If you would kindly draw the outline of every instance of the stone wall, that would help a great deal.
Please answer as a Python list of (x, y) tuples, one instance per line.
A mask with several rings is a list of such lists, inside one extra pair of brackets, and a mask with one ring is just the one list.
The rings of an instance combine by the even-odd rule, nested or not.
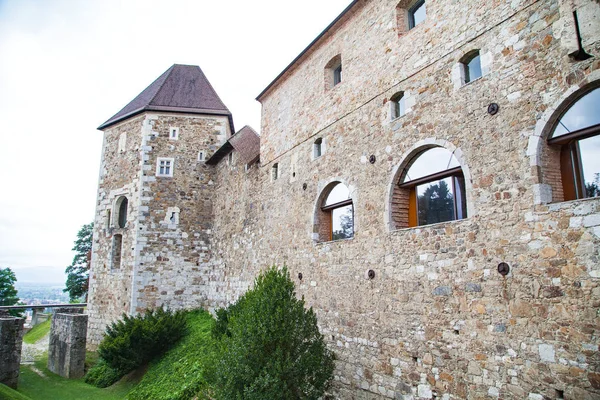
[(48, 356), (48, 369), (53, 372), (63, 377), (75, 379), (82, 378), (85, 374), (86, 340), (87, 335), (88, 315), (82, 314), (80, 309), (59, 309), (53, 314), (50, 334)]
[[(134, 313), (163, 305), (170, 308), (197, 307), (207, 300), (201, 288), (205, 279), (200, 271), (210, 263), (211, 257), (209, 242), (212, 231), (212, 205), (213, 169), (206, 166), (204, 160), (211, 156), (230, 135), (228, 117), (146, 113), (105, 130), (94, 233), (89, 302), (90, 327), (89, 332), (89, 346), (91, 350), (99, 343), (108, 323), (121, 317), (122, 313)], [(159, 157), (172, 159), (173, 177), (156, 177), (157, 161)], [(119, 202), (124, 196), (128, 201), (127, 223), (122, 229), (118, 224)], [(113, 253), (118, 246), (114, 238), (121, 240), (120, 267), (115, 266)], [(178, 128), (178, 139), (169, 138), (171, 128)], [(203, 152), (203, 159), (199, 160), (199, 152)]]
[[(273, 264), (288, 265), (299, 292), (317, 312), (320, 328), (337, 355), (336, 390), (341, 398), (553, 398), (591, 399), (600, 396), (598, 342), (600, 199), (562, 202), (558, 186), (547, 158), (547, 125), (568, 93), (600, 78), (597, 58), (575, 63), (567, 55), (574, 47), (571, 5), (559, 1), (459, 2), (447, 0), (427, 3), (427, 21), (406, 33), (397, 28), (396, 1), (362, 1), (262, 97), (261, 167), (254, 171), (222, 161), (218, 167), (216, 199), (214, 251), (219, 272), (208, 291), (214, 306), (230, 301), (248, 288), (258, 271)], [(392, 229), (392, 190), (404, 166), (416, 152), (434, 144), (454, 151), (466, 178), (468, 219), (414, 228)], [(323, 188), (337, 180), (351, 188), (355, 218), (354, 239), (321, 243), (314, 241), (315, 218)], [(575, 6), (587, 22), (581, 25), (587, 52), (599, 54), (598, 2), (576, 1)], [(453, 74), (460, 59), (474, 49), (480, 49), (485, 76), (466, 85), (457, 84)], [(323, 87), (324, 67), (336, 54), (342, 54), (343, 82), (329, 89)], [(389, 99), (400, 90), (408, 94), (412, 100), (407, 115), (391, 121)], [(312, 146), (318, 137), (327, 144), (325, 154), (313, 160)], [(512, 268), (505, 278), (496, 271), (502, 261)], [(271, 181), (272, 164), (278, 163), (280, 179)], [(498, 115), (487, 114), (490, 102), (501, 106)], [(367, 269), (375, 270), (375, 280), (366, 279)]]
[(4, 316), (0, 316), (0, 383), (15, 389), (17, 388), (20, 369), (21, 354), (23, 333), (24, 319)]
[[(97, 341), (102, 326), (120, 310), (133, 312), (163, 304), (175, 307), (226, 306), (249, 288), (258, 271), (272, 265), (288, 265), (299, 293), (316, 312), (321, 330), (337, 357), (335, 391), (340, 398), (465, 399), (495, 398), (536, 400), (546, 398), (591, 399), (600, 397), (598, 337), (600, 285), (600, 199), (564, 202), (555, 153), (545, 142), (568, 97), (584, 86), (600, 83), (600, 64), (596, 57), (577, 63), (567, 56), (576, 49), (572, 10), (578, 9), (584, 46), (590, 54), (600, 54), (600, 4), (592, 0), (427, 1), (427, 19), (412, 30), (403, 26), (410, 1), (364, 0), (357, 4), (260, 98), (263, 108), (260, 163), (247, 170), (234, 151), (231, 163), (226, 156), (214, 169), (192, 162), (196, 147), (210, 145), (209, 157), (222, 141), (225, 121), (144, 114), (138, 121), (138, 159), (128, 158), (127, 180), (110, 185), (101, 179), (99, 207), (109, 206), (124, 188), (130, 188), (133, 238), (124, 236), (132, 250), (125, 276), (102, 272), (100, 259), (108, 259), (108, 236), (102, 236), (100, 210), (96, 219), (90, 316)], [(413, 155), (430, 146), (442, 146), (454, 153), (465, 176), (467, 219), (413, 228), (395, 229), (406, 224), (394, 188)], [(354, 238), (320, 243), (318, 212), (324, 190), (336, 181), (349, 187), (354, 208)], [(463, 86), (459, 61), (475, 49), (480, 51), (483, 77)], [(153, 176), (157, 157), (175, 157), (176, 174), (171, 180)], [(344, 69), (340, 85), (324, 85), (330, 61), (339, 54)], [(105, 151), (116, 148), (129, 121), (106, 131)], [(406, 115), (392, 120), (390, 101), (400, 91), (406, 95)], [(169, 125), (180, 125), (181, 138), (174, 143), (167, 137)], [(313, 143), (322, 138), (324, 154), (314, 158)], [(205, 132), (197, 139), (184, 140), (186, 129)], [(173, 225), (165, 218), (178, 207), (180, 220)], [(497, 273), (499, 263), (511, 266), (507, 277)], [(497, 115), (487, 113), (489, 103), (499, 104)], [(280, 177), (272, 179), (271, 168), (277, 162)], [(118, 171), (120, 161), (102, 164)], [(367, 279), (367, 270), (375, 271), (375, 279)]]

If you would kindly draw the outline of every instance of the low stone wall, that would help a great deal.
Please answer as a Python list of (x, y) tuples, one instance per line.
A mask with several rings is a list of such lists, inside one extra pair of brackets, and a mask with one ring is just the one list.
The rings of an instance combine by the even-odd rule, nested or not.
[(66, 378), (80, 378), (84, 376), (84, 369), (86, 350), (86, 342), (88, 315), (80, 314), (81, 309), (58, 309), (52, 319), (48, 358), (48, 369), (53, 372)]
[(5, 316), (0, 316), (0, 383), (4, 384), (16, 390), (18, 383), (23, 333), (24, 319)]

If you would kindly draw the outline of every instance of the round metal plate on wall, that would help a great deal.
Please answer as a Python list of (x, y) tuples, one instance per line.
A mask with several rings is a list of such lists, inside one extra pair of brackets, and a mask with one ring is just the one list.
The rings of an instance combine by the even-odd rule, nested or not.
[(494, 115), (498, 113), (499, 109), (499, 105), (496, 103), (492, 103), (488, 105), (488, 110), (487, 110), (490, 115)]
[(498, 271), (502, 276), (506, 276), (510, 272), (510, 268), (508, 264), (504, 262), (501, 262), (498, 266)]
[(374, 164), (376, 162), (376, 158), (375, 155), (371, 155), (369, 158), (369, 162), (372, 164)]

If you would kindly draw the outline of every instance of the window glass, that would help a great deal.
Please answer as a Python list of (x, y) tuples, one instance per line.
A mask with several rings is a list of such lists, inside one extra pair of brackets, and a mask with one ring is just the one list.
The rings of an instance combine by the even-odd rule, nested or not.
[(437, 181), (433, 181), (416, 187), (417, 195), (418, 225), (426, 225), (441, 222), (455, 220), (455, 210), (454, 199), (453, 178), (449, 177)]
[(127, 218), (128, 200), (124, 197), (120, 204), (119, 209), (118, 224), (119, 228), (124, 228), (126, 224)]
[(585, 185), (586, 197), (595, 197), (600, 196), (600, 136), (596, 136), (581, 140), (578, 143), (582, 167), (583, 180)]
[(481, 66), (480, 56), (478, 52), (474, 57), (469, 60), (465, 65), (465, 83), (467, 83), (482, 77)]
[(460, 166), (453, 154), (447, 149), (439, 147), (435, 147), (427, 150), (416, 157), (414, 162), (410, 166), (402, 182), (407, 182)]
[(314, 142), (314, 158), (317, 158), (321, 156), (322, 154), (322, 139), (320, 138)]
[[(343, 207), (337, 208), (332, 210), (332, 240), (336, 240), (349, 238), (353, 237), (353, 205), (348, 205)], [(342, 184), (337, 186), (343, 186)]]
[(413, 28), (425, 20), (426, 16), (426, 8), (425, 1), (419, 1), (410, 9), (409, 14), (409, 28)]
[(323, 206), (328, 206), (350, 199), (350, 195), (349, 190), (344, 184), (337, 184), (332, 190), (329, 194)]
[(600, 88), (598, 88), (585, 95), (572, 106), (562, 117), (559, 121), (552, 136), (555, 137), (580, 130), (595, 125), (600, 124)]
[(338, 84), (342, 81), (342, 66), (341, 64), (336, 68), (334, 70), (334, 86)]
[(395, 94), (392, 98), (393, 109), (392, 114), (392, 118), (396, 118), (400, 117), (404, 115), (406, 111), (405, 98), (404, 93)]

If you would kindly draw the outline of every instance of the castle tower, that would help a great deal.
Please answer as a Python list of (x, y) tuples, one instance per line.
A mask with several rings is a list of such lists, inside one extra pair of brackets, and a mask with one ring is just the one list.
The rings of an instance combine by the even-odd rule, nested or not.
[(93, 251), (90, 275), (88, 343), (94, 348), (102, 337), (106, 324), (126, 313), (133, 313), (164, 305), (172, 308), (200, 306), (205, 298), (204, 283), (200, 270), (211, 259), (209, 242), (212, 232), (212, 201), (213, 169), (205, 165), (205, 161), (224, 143), (234, 130), (231, 114), (198, 66), (173, 65), (125, 107), (98, 128), (104, 135), (95, 218)]

